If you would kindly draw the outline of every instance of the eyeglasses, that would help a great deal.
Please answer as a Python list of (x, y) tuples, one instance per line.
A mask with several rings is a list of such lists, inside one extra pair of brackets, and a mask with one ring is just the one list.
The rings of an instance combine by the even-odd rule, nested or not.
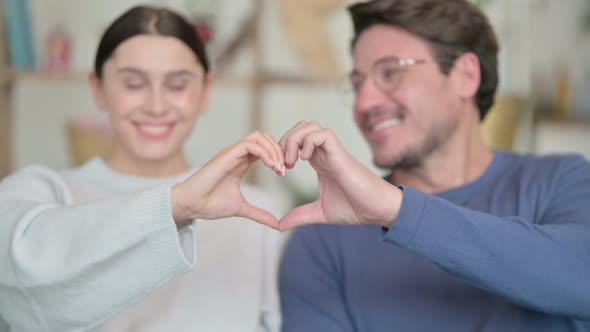
[(349, 88), (354, 95), (357, 95), (363, 86), (367, 78), (370, 77), (378, 89), (385, 93), (389, 93), (393, 91), (398, 87), (404, 72), (406, 72), (409, 66), (426, 63), (426, 60), (422, 59), (400, 59), (393, 56), (392, 56), (379, 59), (372, 65), (368, 74), (363, 74), (355, 71), (350, 74), (349, 79)]

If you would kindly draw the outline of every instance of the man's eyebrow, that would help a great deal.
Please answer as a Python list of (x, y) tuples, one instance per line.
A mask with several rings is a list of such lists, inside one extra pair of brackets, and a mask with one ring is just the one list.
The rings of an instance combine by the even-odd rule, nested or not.
[[(399, 61), (400, 57), (393, 55), (387, 55), (377, 59), (372, 65), (373, 67), (374, 65), (393, 61)], [(349, 77), (357, 76), (360, 75), (364, 75), (362, 72), (356, 69), (354, 69), (349, 73)]]
[(378, 64), (386, 62), (394, 61), (398, 61), (401, 59), (397, 56), (393, 55), (387, 55), (389, 56), (384, 56), (378, 59), (374, 62), (374, 64)]

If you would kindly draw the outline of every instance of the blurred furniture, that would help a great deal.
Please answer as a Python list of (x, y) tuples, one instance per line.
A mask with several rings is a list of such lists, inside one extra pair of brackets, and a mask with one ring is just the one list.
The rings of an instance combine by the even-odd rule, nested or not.
[(9, 70), (8, 49), (5, 28), (3, 4), (0, 2), (0, 179), (12, 171), (12, 129), (11, 122), (12, 124), (11, 108)]
[(521, 124), (523, 115), (526, 105), (526, 101), (522, 98), (515, 96), (497, 96), (494, 104), (481, 125), (481, 129), (484, 140), (489, 146), (495, 149), (510, 150), (514, 149), (514, 142)]
[(327, 29), (327, 22), (326, 17), (336, 10), (341, 9), (347, 2), (343, 0), (280, 0), (278, 4), (280, 9), (284, 25), (293, 45), (297, 47), (298, 50), (304, 58), (308, 68), (308, 75), (316, 79), (324, 80), (335, 79), (341, 75), (342, 71), (336, 60), (336, 54), (337, 50), (333, 48), (331, 37)]
[(533, 136), (534, 142), (534, 149), (536, 153), (544, 154), (553, 153), (578, 153), (590, 160), (590, 145), (587, 143), (590, 142), (590, 118), (574, 118), (544, 117), (538, 117), (535, 121)]
[(73, 165), (79, 165), (96, 156), (105, 157), (110, 153), (112, 146), (112, 132), (109, 126), (108, 119), (103, 117), (84, 117), (67, 122), (67, 139), (69, 148), (69, 152)]

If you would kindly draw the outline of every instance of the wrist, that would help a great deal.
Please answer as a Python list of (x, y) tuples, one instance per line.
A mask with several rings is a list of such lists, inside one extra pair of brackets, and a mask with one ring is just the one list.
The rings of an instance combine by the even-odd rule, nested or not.
[(187, 224), (190, 220), (195, 219), (188, 205), (185, 198), (184, 189), (181, 182), (172, 186), (170, 196), (172, 212), (173, 219), (178, 226), (182, 226)]
[(403, 196), (403, 190), (399, 187), (388, 184), (390, 188), (389, 192), (385, 201), (387, 202), (388, 210), (384, 217), (378, 224), (383, 227), (389, 229), (392, 227), (399, 214), (401, 208), (401, 204)]

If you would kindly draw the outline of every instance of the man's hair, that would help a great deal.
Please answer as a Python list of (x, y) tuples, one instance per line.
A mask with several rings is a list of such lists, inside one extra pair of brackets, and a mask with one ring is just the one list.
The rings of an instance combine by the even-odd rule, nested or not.
[(352, 19), (354, 30), (352, 45), (354, 47), (363, 31), (375, 25), (386, 25), (400, 28), (426, 41), (430, 47), (442, 73), (447, 75), (453, 66), (456, 59), (464, 53), (471, 52), (477, 56), (480, 62), (481, 78), (480, 86), (475, 97), (475, 101), (482, 121), (494, 102), (494, 97), (498, 82), (497, 61), (498, 46), (494, 32), (486, 16), (473, 4), (465, 0), (373, 0), (352, 5), (348, 9)]

